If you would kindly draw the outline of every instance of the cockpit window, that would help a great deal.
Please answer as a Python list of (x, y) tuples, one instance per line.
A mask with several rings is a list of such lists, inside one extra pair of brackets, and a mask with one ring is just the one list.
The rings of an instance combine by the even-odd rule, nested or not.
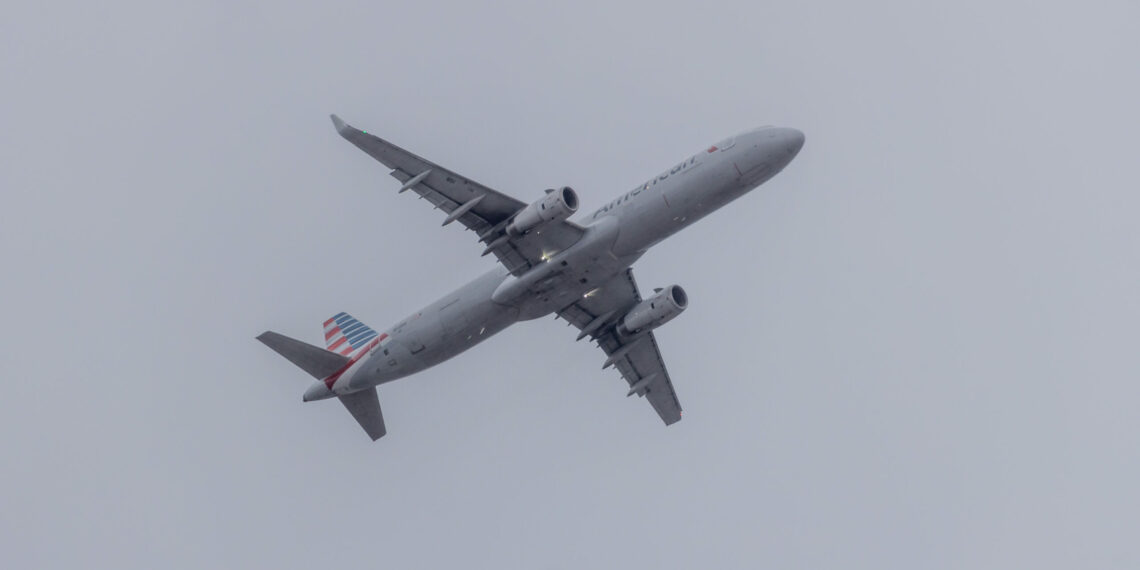
[(723, 151), (733, 147), (735, 143), (735, 137), (731, 137), (718, 142), (714, 145), (714, 148), (720, 151)]

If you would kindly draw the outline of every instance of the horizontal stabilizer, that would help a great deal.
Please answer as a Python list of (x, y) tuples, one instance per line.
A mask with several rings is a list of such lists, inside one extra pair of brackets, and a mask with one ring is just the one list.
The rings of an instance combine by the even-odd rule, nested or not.
[(378, 398), (377, 390), (374, 388), (339, 396), (340, 400), (372, 440), (374, 441), (387, 434)]
[(257, 339), (317, 379), (323, 379), (335, 373), (347, 365), (351, 361), (348, 357), (299, 341), (271, 331), (266, 331), (257, 337)]

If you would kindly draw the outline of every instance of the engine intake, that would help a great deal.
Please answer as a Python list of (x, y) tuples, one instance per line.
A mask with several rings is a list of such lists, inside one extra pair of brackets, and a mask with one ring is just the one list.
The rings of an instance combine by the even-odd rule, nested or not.
[(566, 219), (577, 210), (579, 203), (576, 193), (571, 187), (565, 186), (557, 190), (551, 189), (541, 198), (520, 211), (506, 228), (507, 232), (512, 235), (519, 235), (551, 221)]
[(655, 295), (634, 306), (622, 319), (616, 327), (619, 336), (629, 337), (658, 327), (671, 320), (684, 311), (687, 306), (687, 293), (678, 285), (673, 285), (658, 291)]

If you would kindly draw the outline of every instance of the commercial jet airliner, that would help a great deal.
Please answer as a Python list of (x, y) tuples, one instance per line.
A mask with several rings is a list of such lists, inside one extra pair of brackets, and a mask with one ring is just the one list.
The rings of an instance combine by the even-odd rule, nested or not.
[(616, 367), (629, 386), (628, 394), (646, 398), (667, 426), (680, 420), (682, 409), (652, 331), (680, 314), (688, 305), (687, 293), (678, 285), (663, 287), (643, 299), (630, 266), (654, 245), (767, 181), (790, 163), (804, 145), (804, 134), (791, 128), (763, 127), (736, 134), (697, 152), (589, 214), (570, 220), (580, 202), (573, 188), (549, 189), (530, 205), (492, 189), (347, 124), (333, 114), (332, 120), (339, 134), (391, 170), (390, 174), (401, 183), (397, 193), (411, 190), (445, 213), (444, 227), (456, 221), (477, 234), (486, 254), (494, 254), (499, 266), (380, 333), (343, 312), (324, 321), (325, 349), (268, 330), (256, 338), (317, 379), (302, 396), (305, 402), (337, 397), (374, 441), (387, 433), (375, 387), (413, 374), (450, 359), (517, 322), (553, 314), (579, 329), (578, 340), (589, 337), (607, 354), (602, 368)]

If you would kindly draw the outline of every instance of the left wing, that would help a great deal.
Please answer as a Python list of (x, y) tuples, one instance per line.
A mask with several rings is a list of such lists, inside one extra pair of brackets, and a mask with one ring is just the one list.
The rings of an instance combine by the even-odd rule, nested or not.
[(581, 330), (579, 339), (589, 336), (593, 337), (608, 357), (605, 367), (613, 363), (630, 385), (628, 396), (635, 394), (646, 397), (667, 426), (681, 419), (682, 410), (653, 333), (648, 331), (634, 338), (623, 341), (615, 331), (616, 322), (631, 308), (642, 300), (630, 268), (624, 273), (615, 277), (593, 293), (559, 312), (558, 315)]
[(519, 200), (494, 190), (431, 162), (373, 135), (349, 125), (333, 114), (332, 121), (340, 135), (392, 170), (390, 174), (403, 184), (399, 191), (412, 190), (448, 214), (443, 225), (456, 221), (478, 234), (479, 240), (487, 246), (483, 254), (492, 253), (517, 277), (539, 263), (550, 253), (563, 250), (577, 242), (585, 231), (580, 225), (564, 220), (547, 223), (538, 230), (515, 236), (506, 234), (505, 228), (515, 214), (528, 205)]

